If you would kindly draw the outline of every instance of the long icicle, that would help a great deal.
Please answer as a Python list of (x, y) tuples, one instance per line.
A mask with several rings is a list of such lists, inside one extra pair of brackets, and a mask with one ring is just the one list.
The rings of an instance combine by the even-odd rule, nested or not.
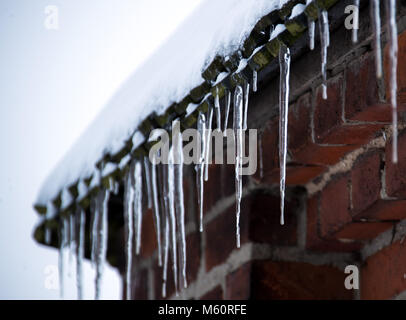
[(158, 166), (153, 162), (151, 166), (151, 175), (152, 193), (153, 199), (154, 221), (156, 230), (156, 234), (158, 247), (158, 265), (162, 267), (162, 251), (161, 230), (161, 222), (159, 209), (158, 198), (157, 176), (157, 170), (156, 166)]
[[(312, 50), (314, 49), (315, 37), (315, 21), (308, 18), (308, 28), (309, 42), (309, 46), (310, 50)], [(306, 0), (306, 6), (312, 2), (312, 0)]]
[(359, 0), (354, 0), (354, 4), (355, 8), (353, 25), (352, 34), (352, 41), (354, 44), (358, 42), (358, 38), (359, 20)]
[(176, 226), (175, 203), (175, 191), (174, 184), (175, 186), (174, 167), (174, 160), (173, 155), (174, 151), (172, 146), (169, 152), (168, 177), (167, 183), (168, 185), (169, 214), (170, 233), (172, 258), (172, 268), (173, 272), (176, 295), (178, 295), (178, 277), (177, 279), (178, 274), (177, 267), (177, 247)]
[(186, 288), (187, 286), (186, 269), (186, 243), (185, 220), (184, 195), (183, 188), (183, 164), (184, 160), (183, 153), (183, 144), (182, 135), (180, 129), (180, 121), (175, 121), (174, 127), (179, 128), (177, 134), (174, 139), (174, 157), (175, 191), (176, 213), (177, 227), (179, 231), (180, 243), (180, 267), (181, 277), (180, 281), (183, 281), (183, 287)]
[(96, 255), (96, 250), (97, 232), (97, 228), (99, 217), (99, 208), (97, 204), (97, 196), (96, 199), (92, 199), (91, 204), (91, 215), (92, 213), (91, 222), (91, 262), (93, 267), (95, 267)]
[(141, 243), (142, 218), (142, 169), (140, 161), (135, 161), (134, 172), (134, 210), (133, 214), (134, 224), (134, 229), (135, 251), (137, 255), (140, 253)]
[(206, 136), (205, 141), (205, 151), (204, 162), (205, 160), (204, 169), (205, 174), (204, 176), (204, 180), (208, 182), (208, 175), (209, 165), (211, 153), (211, 141), (212, 125), (213, 113), (213, 109), (214, 108), (210, 107), (208, 113), (208, 118), (206, 122), (206, 128), (205, 132)]
[(327, 99), (327, 50), (329, 46), (330, 41), (329, 30), (328, 13), (326, 10), (322, 10), (319, 14), (320, 15), (319, 20), (320, 35), (321, 49), (321, 57), (322, 61), (321, 65), (322, 79), (323, 80), (322, 87), (322, 93), (323, 99)]
[(228, 122), (230, 110), (231, 104), (231, 91), (227, 90), (226, 95), (226, 109), (225, 113), (224, 130), (224, 136), (226, 136), (227, 132)]
[(247, 130), (248, 113), (249, 101), (249, 97), (250, 85), (248, 81), (245, 83), (244, 92), (244, 109), (243, 126), (243, 130)]
[(243, 150), (242, 146), (243, 132), (243, 90), (241, 86), (237, 86), (235, 90), (234, 97), (234, 119), (233, 126), (235, 138), (235, 146), (236, 150), (235, 155), (235, 178), (236, 200), (236, 240), (237, 248), (240, 248), (240, 209), (242, 194), (242, 181), (240, 173), (241, 173), (242, 163)]
[(81, 300), (83, 299), (83, 268), (84, 250), (85, 238), (84, 240), (85, 232), (85, 220), (86, 218), (84, 210), (81, 208), (79, 208), (77, 214), (78, 228), (77, 237), (76, 256), (77, 256), (76, 267), (77, 292), (78, 299)]
[(397, 164), (398, 160), (398, 142), (397, 105), (397, 80), (398, 48), (396, 14), (396, 0), (387, 0), (386, 3), (386, 12), (387, 24), (389, 40), (389, 55), (390, 73), (389, 77), (390, 93), (390, 97), (392, 109), (392, 162)]
[(125, 179), (124, 198), (124, 224), (125, 230), (126, 252), (126, 299), (129, 300), (131, 299), (131, 290), (132, 284), (131, 285), (132, 262), (132, 256), (133, 228), (133, 208), (134, 194), (134, 190), (132, 186), (132, 177), (131, 175), (133, 162), (130, 167), (130, 171), (127, 175)]
[(163, 272), (162, 279), (163, 277), (162, 286), (162, 297), (166, 298), (166, 292), (167, 272), (168, 263), (169, 247), (169, 219), (167, 215), (166, 216), (164, 211), (164, 226), (163, 231), (164, 235), (163, 240)]
[(146, 186), (145, 185), (147, 192), (147, 205), (150, 210), (152, 207), (152, 192), (151, 181), (150, 166), (149, 159), (146, 155), (144, 158), (144, 171)]
[(257, 70), (256, 69), (255, 71), (254, 69), (253, 74), (252, 84), (253, 92), (257, 92), (258, 75)]
[(215, 105), (216, 115), (216, 120), (217, 128), (220, 132), (221, 130), (221, 114), (220, 103), (220, 99), (219, 94), (218, 87), (216, 87)]
[(285, 194), (286, 172), (287, 148), (287, 139), (288, 117), (289, 88), (290, 68), (290, 50), (285, 46), (281, 46), (279, 54), (280, 72), (280, 81), (279, 104), (279, 113), (280, 111), (279, 120), (279, 150), (280, 172), (280, 202), (281, 212), (280, 221), (281, 225), (284, 225), (284, 204)]
[(60, 294), (60, 298), (64, 300), (65, 282), (65, 258), (64, 251), (68, 241), (67, 242), (68, 223), (66, 218), (63, 218), (62, 222), (62, 226), (60, 228), (60, 233), (59, 237), (60, 237), (59, 259), (59, 276)]
[(196, 173), (196, 180), (198, 196), (199, 216), (199, 231), (202, 232), (203, 230), (203, 204), (204, 182), (204, 161), (206, 145), (206, 137), (205, 130), (206, 124), (205, 115), (200, 112), (198, 118), (197, 128), (200, 138), (200, 144), (198, 145), (199, 151), (199, 158), (198, 163), (195, 167)]
[(371, 18), (373, 25), (374, 46), (375, 58), (376, 72), (376, 76), (379, 80), (382, 76), (382, 63), (381, 40), (381, 29), (380, 6), (380, 1), (378, 0), (371, 0)]

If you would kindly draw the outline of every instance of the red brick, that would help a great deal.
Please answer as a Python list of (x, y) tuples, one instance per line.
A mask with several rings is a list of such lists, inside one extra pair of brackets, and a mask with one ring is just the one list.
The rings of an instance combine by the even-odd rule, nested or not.
[(399, 133), (398, 138), (398, 163), (392, 163), (392, 140), (388, 143), (387, 143), (385, 152), (386, 156), (385, 180), (386, 186), (386, 191), (389, 196), (400, 197), (406, 196), (406, 131), (404, 131)]
[(346, 224), (351, 221), (351, 216), (349, 212), (349, 203), (348, 180), (348, 174), (334, 179), (322, 190), (320, 201), (320, 228), (321, 236), (326, 237), (332, 234)]
[(327, 89), (328, 99), (324, 100), (322, 97), (322, 89), (320, 85), (316, 91), (316, 103), (314, 113), (314, 135), (316, 142), (320, 141), (329, 133), (336, 127), (342, 123), (342, 116), (343, 92), (342, 94), (343, 86), (343, 80), (341, 75), (336, 77), (329, 80)]
[(344, 289), (345, 272), (330, 266), (318, 266), (301, 262), (284, 262), (262, 261), (256, 261), (252, 267), (252, 276), (251, 299), (273, 300), (296, 299), (352, 299), (352, 291)]
[(359, 125), (343, 125), (337, 128), (333, 131), (327, 136), (321, 140), (321, 143), (330, 144), (360, 145), (368, 143), (371, 140), (377, 137), (382, 135), (381, 131), (383, 128), (383, 124), (363, 124)]
[(314, 144), (310, 144), (294, 155), (293, 161), (303, 164), (322, 165), (320, 166), (329, 165), (333, 165), (340, 161), (345, 155), (357, 148), (358, 147), (353, 145), (339, 146), (321, 146)]
[(228, 275), (226, 279), (226, 287), (225, 300), (246, 300), (250, 298), (251, 273), (251, 263), (247, 263), (240, 267), (235, 271)]
[[(346, 74), (345, 110), (345, 118), (350, 119), (360, 112), (368, 110), (371, 105), (379, 104), (378, 83), (376, 79), (375, 62), (375, 58), (373, 54), (368, 53), (350, 63), (347, 69)], [(377, 119), (366, 119), (365, 120), (373, 121)]]
[(406, 200), (378, 200), (374, 205), (370, 207), (366, 210), (355, 216), (354, 219), (380, 220), (401, 220), (406, 219)]
[(333, 236), (338, 239), (353, 240), (368, 240), (376, 238), (380, 234), (388, 229), (392, 228), (393, 224), (389, 222), (351, 222), (343, 227), (343, 228)]
[(370, 300), (373, 299), (389, 299), (406, 290), (406, 259), (404, 259), (406, 252), (406, 243), (404, 242), (398, 241), (381, 250), (367, 259), (361, 271), (361, 298)]
[(375, 151), (375, 152), (364, 155), (359, 159), (358, 159), (351, 172), (352, 192), (352, 196), (353, 214), (356, 214), (367, 208), (379, 199), (381, 187), (380, 168), (381, 162), (379, 153)]
[(221, 286), (218, 286), (216, 287), (202, 296), (201, 298), (200, 296), (200, 300), (223, 300), (223, 291)]
[(288, 148), (290, 152), (294, 152), (304, 147), (306, 144), (311, 142), (311, 93), (306, 93), (300, 97), (296, 103), (290, 107), (288, 123)]
[(390, 123), (392, 118), (391, 108), (389, 104), (381, 103), (369, 107), (353, 115), (350, 119), (356, 121), (365, 121), (385, 123)]
[(201, 249), (200, 248), (200, 232), (195, 232), (190, 234), (186, 238), (186, 254), (187, 252), (186, 259), (186, 274), (188, 283), (192, 283), (197, 277), (200, 266)]
[[(326, 170), (326, 167), (322, 166), (310, 165), (288, 165), (286, 169), (286, 185), (292, 186), (299, 185), (304, 185), (316, 178)], [(273, 184), (279, 184), (280, 177), (280, 173), (279, 169), (274, 169), (272, 173), (268, 176), (264, 177), (263, 182)]]

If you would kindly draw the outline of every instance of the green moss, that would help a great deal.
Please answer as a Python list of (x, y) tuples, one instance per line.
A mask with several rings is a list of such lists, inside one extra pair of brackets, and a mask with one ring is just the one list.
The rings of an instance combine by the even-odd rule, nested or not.
[(47, 207), (42, 205), (37, 204), (33, 206), (35, 207), (34, 208), (38, 214), (43, 215), (45, 215), (47, 211)]
[(184, 115), (189, 104), (193, 102), (191, 96), (189, 95), (187, 95), (182, 101), (177, 104), (175, 110), (176, 108), (176, 113), (179, 115)]
[(226, 71), (224, 67), (224, 61), (223, 57), (217, 55), (207, 68), (203, 71), (202, 76), (206, 81), (210, 82), (214, 82), (219, 74), (224, 71)]
[(190, 96), (193, 102), (195, 103), (199, 103), (210, 90), (210, 86), (208, 82), (204, 81), (204, 82), (195, 88), (190, 91)]
[(317, 4), (319, 7), (319, 8), (327, 10), (333, 6), (338, 0), (315, 0)]
[(279, 11), (279, 15), (281, 18), (283, 20), (290, 15), (293, 8), (295, 6), (300, 3), (304, 4), (307, 2), (304, 0), (291, 0), (282, 7)]
[(231, 73), (237, 70), (241, 59), (242, 57), (242, 55), (240, 51), (238, 51), (233, 54), (225, 58), (224, 63), (224, 68), (230, 73)]
[(287, 20), (285, 23), (285, 25), (287, 29), (293, 36), (297, 36), (301, 34), (303, 31), (307, 29), (307, 19), (305, 14), (302, 14), (298, 16), (291, 20)]
[(313, 1), (306, 7), (304, 12), (309, 19), (313, 20), (317, 20), (318, 18), (318, 9), (319, 11), (316, 1)]
[(257, 71), (262, 69), (270, 63), (273, 59), (273, 57), (267, 47), (265, 46), (259, 50), (248, 62), (248, 64), (252, 70), (257, 70)]

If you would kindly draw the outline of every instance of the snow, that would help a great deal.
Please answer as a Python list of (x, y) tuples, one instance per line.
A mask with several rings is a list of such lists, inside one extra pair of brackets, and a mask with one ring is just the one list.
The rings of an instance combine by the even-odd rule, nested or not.
[(210, 61), (217, 55), (227, 56), (236, 50), (243, 42), (256, 23), (261, 17), (285, 4), (288, 0), (259, 0), (255, 1), (249, 0), (206, 0), (195, 11), (179, 28), (173, 36), (135, 72), (110, 100), (91, 125), (48, 177), (42, 187), (37, 198), (37, 204), (46, 204), (49, 199), (54, 199), (63, 187), (74, 183), (80, 178), (87, 178), (95, 171), (95, 164), (107, 153), (116, 151), (123, 147), (125, 141), (133, 135), (141, 121), (152, 112), (162, 113), (171, 103), (178, 102), (192, 89), (203, 82), (201, 73)]

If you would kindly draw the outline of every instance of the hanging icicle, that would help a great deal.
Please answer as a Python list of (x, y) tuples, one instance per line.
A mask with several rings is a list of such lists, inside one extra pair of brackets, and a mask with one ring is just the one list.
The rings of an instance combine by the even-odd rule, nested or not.
[(173, 127), (179, 128), (177, 134), (174, 138), (173, 150), (174, 164), (174, 171), (175, 181), (174, 188), (176, 208), (176, 217), (177, 225), (180, 241), (180, 251), (179, 249), (180, 257), (180, 282), (183, 282), (183, 287), (186, 288), (187, 286), (186, 269), (186, 243), (185, 220), (184, 195), (183, 188), (183, 146), (182, 135), (180, 131), (180, 121), (175, 121)]
[(60, 228), (60, 233), (59, 237), (60, 241), (59, 254), (59, 260), (58, 258), (59, 264), (59, 276), (60, 294), (60, 298), (64, 300), (65, 282), (65, 258), (64, 251), (66, 246), (68, 242), (68, 223), (67, 218), (62, 218), (62, 224)]
[(133, 214), (134, 192), (131, 174), (132, 170), (133, 162), (130, 166), (130, 171), (127, 175), (124, 182), (124, 227), (125, 231), (126, 251), (126, 271), (125, 275), (126, 283), (126, 296), (127, 300), (131, 300), (131, 291), (132, 283), (131, 285), (132, 259), (132, 254), (133, 230)]
[(280, 205), (281, 211), (280, 221), (281, 225), (284, 225), (284, 204), (285, 194), (286, 172), (287, 150), (287, 139), (288, 117), (289, 90), (290, 68), (290, 50), (285, 46), (281, 46), (279, 54), (280, 72), (280, 81), (279, 104), (279, 150), (280, 172), (280, 193), (281, 201)]
[(354, 0), (354, 4), (355, 10), (353, 18), (354, 19), (353, 22), (352, 37), (352, 41), (354, 44), (358, 42), (358, 38), (359, 20), (359, 0)]
[(169, 219), (167, 215), (165, 215), (164, 218), (164, 226), (163, 230), (164, 234), (163, 243), (163, 274), (162, 279), (163, 277), (162, 286), (162, 295), (165, 299), (166, 295), (166, 291), (167, 273), (168, 266), (169, 246)]
[(224, 125), (224, 136), (226, 136), (227, 132), (228, 123), (229, 115), (231, 104), (231, 91), (227, 90), (226, 95), (226, 109)]
[(241, 86), (237, 86), (235, 90), (234, 97), (234, 120), (233, 125), (235, 140), (235, 177), (236, 199), (236, 238), (237, 248), (240, 248), (240, 209), (242, 194), (242, 179), (241, 175), (243, 151), (242, 141), (243, 137), (243, 90)]
[[(310, 50), (312, 50), (314, 49), (315, 37), (315, 21), (308, 18), (308, 28), (309, 42), (309, 46)], [(312, 2), (312, 0), (306, 0), (306, 6)]]
[(150, 210), (152, 207), (152, 192), (151, 185), (150, 166), (149, 159), (146, 155), (144, 158), (144, 172), (146, 185), (147, 201), (147, 205)]
[(250, 86), (249, 82), (247, 82), (245, 83), (244, 92), (244, 111), (243, 126), (243, 130), (247, 130), (247, 122), (248, 114), (249, 100), (249, 96)]
[(253, 92), (257, 92), (257, 84), (258, 80), (257, 79), (258, 77), (257, 70), (255, 70), (253, 71), (253, 75), (252, 84)]
[(381, 29), (380, 6), (380, 1), (378, 0), (371, 0), (371, 18), (373, 26), (374, 47), (375, 57), (376, 72), (376, 76), (379, 80), (382, 76), (382, 64), (381, 41)]
[(219, 96), (218, 87), (216, 87), (215, 105), (216, 115), (216, 120), (217, 128), (220, 132), (221, 130), (221, 113)]
[(386, 15), (388, 32), (389, 44), (389, 57), (390, 73), (389, 78), (390, 94), (390, 98), (392, 109), (392, 159), (393, 163), (398, 163), (398, 150), (397, 145), (398, 141), (397, 106), (397, 82), (398, 48), (396, 14), (396, 0), (387, 0), (386, 3)]
[(155, 162), (153, 162), (151, 166), (151, 176), (152, 190), (153, 202), (154, 216), (154, 220), (156, 231), (157, 240), (158, 248), (158, 265), (162, 267), (162, 252), (161, 231), (161, 222), (159, 208), (158, 197), (157, 176), (157, 166)]
[(264, 178), (263, 177), (263, 154), (262, 137), (263, 133), (262, 131), (259, 135), (259, 142), (258, 140), (259, 148), (259, 161), (260, 179)]
[(200, 138), (201, 142), (199, 146), (199, 160), (195, 167), (196, 173), (196, 180), (198, 195), (199, 217), (200, 217), (199, 222), (199, 231), (202, 232), (203, 230), (203, 202), (204, 180), (204, 170), (206, 143), (206, 134), (205, 132), (206, 122), (204, 114), (200, 112), (198, 117), (197, 128)]
[(321, 56), (322, 64), (321, 62), (322, 82), (323, 80), (322, 87), (322, 93), (323, 99), (327, 99), (327, 50), (329, 46), (330, 41), (329, 30), (328, 13), (326, 10), (322, 10), (319, 14), (320, 41), (321, 43)]
[(84, 237), (85, 233), (85, 220), (86, 218), (84, 210), (80, 207), (77, 212), (78, 230), (77, 234), (76, 259), (76, 275), (77, 293), (78, 299), (81, 300), (83, 299), (83, 269), (84, 249), (85, 241)]
[(69, 249), (69, 264), (68, 271), (69, 277), (71, 276), (72, 272), (72, 268), (73, 258), (75, 254), (76, 251), (75, 246), (75, 234), (74, 230), (75, 226), (75, 219), (73, 215), (71, 214), (69, 217), (69, 237), (68, 241)]
[(208, 118), (206, 124), (206, 129), (205, 134), (206, 132), (205, 145), (205, 154), (204, 159), (205, 163), (204, 168), (205, 173), (204, 178), (205, 181), (208, 181), (208, 174), (209, 164), (211, 152), (211, 141), (212, 125), (213, 113), (213, 109), (214, 108), (210, 107), (208, 113)]
[(142, 218), (142, 169), (140, 161), (136, 161), (134, 167), (133, 178), (134, 176), (134, 212), (133, 210), (134, 229), (135, 251), (137, 255), (140, 253), (141, 243)]

